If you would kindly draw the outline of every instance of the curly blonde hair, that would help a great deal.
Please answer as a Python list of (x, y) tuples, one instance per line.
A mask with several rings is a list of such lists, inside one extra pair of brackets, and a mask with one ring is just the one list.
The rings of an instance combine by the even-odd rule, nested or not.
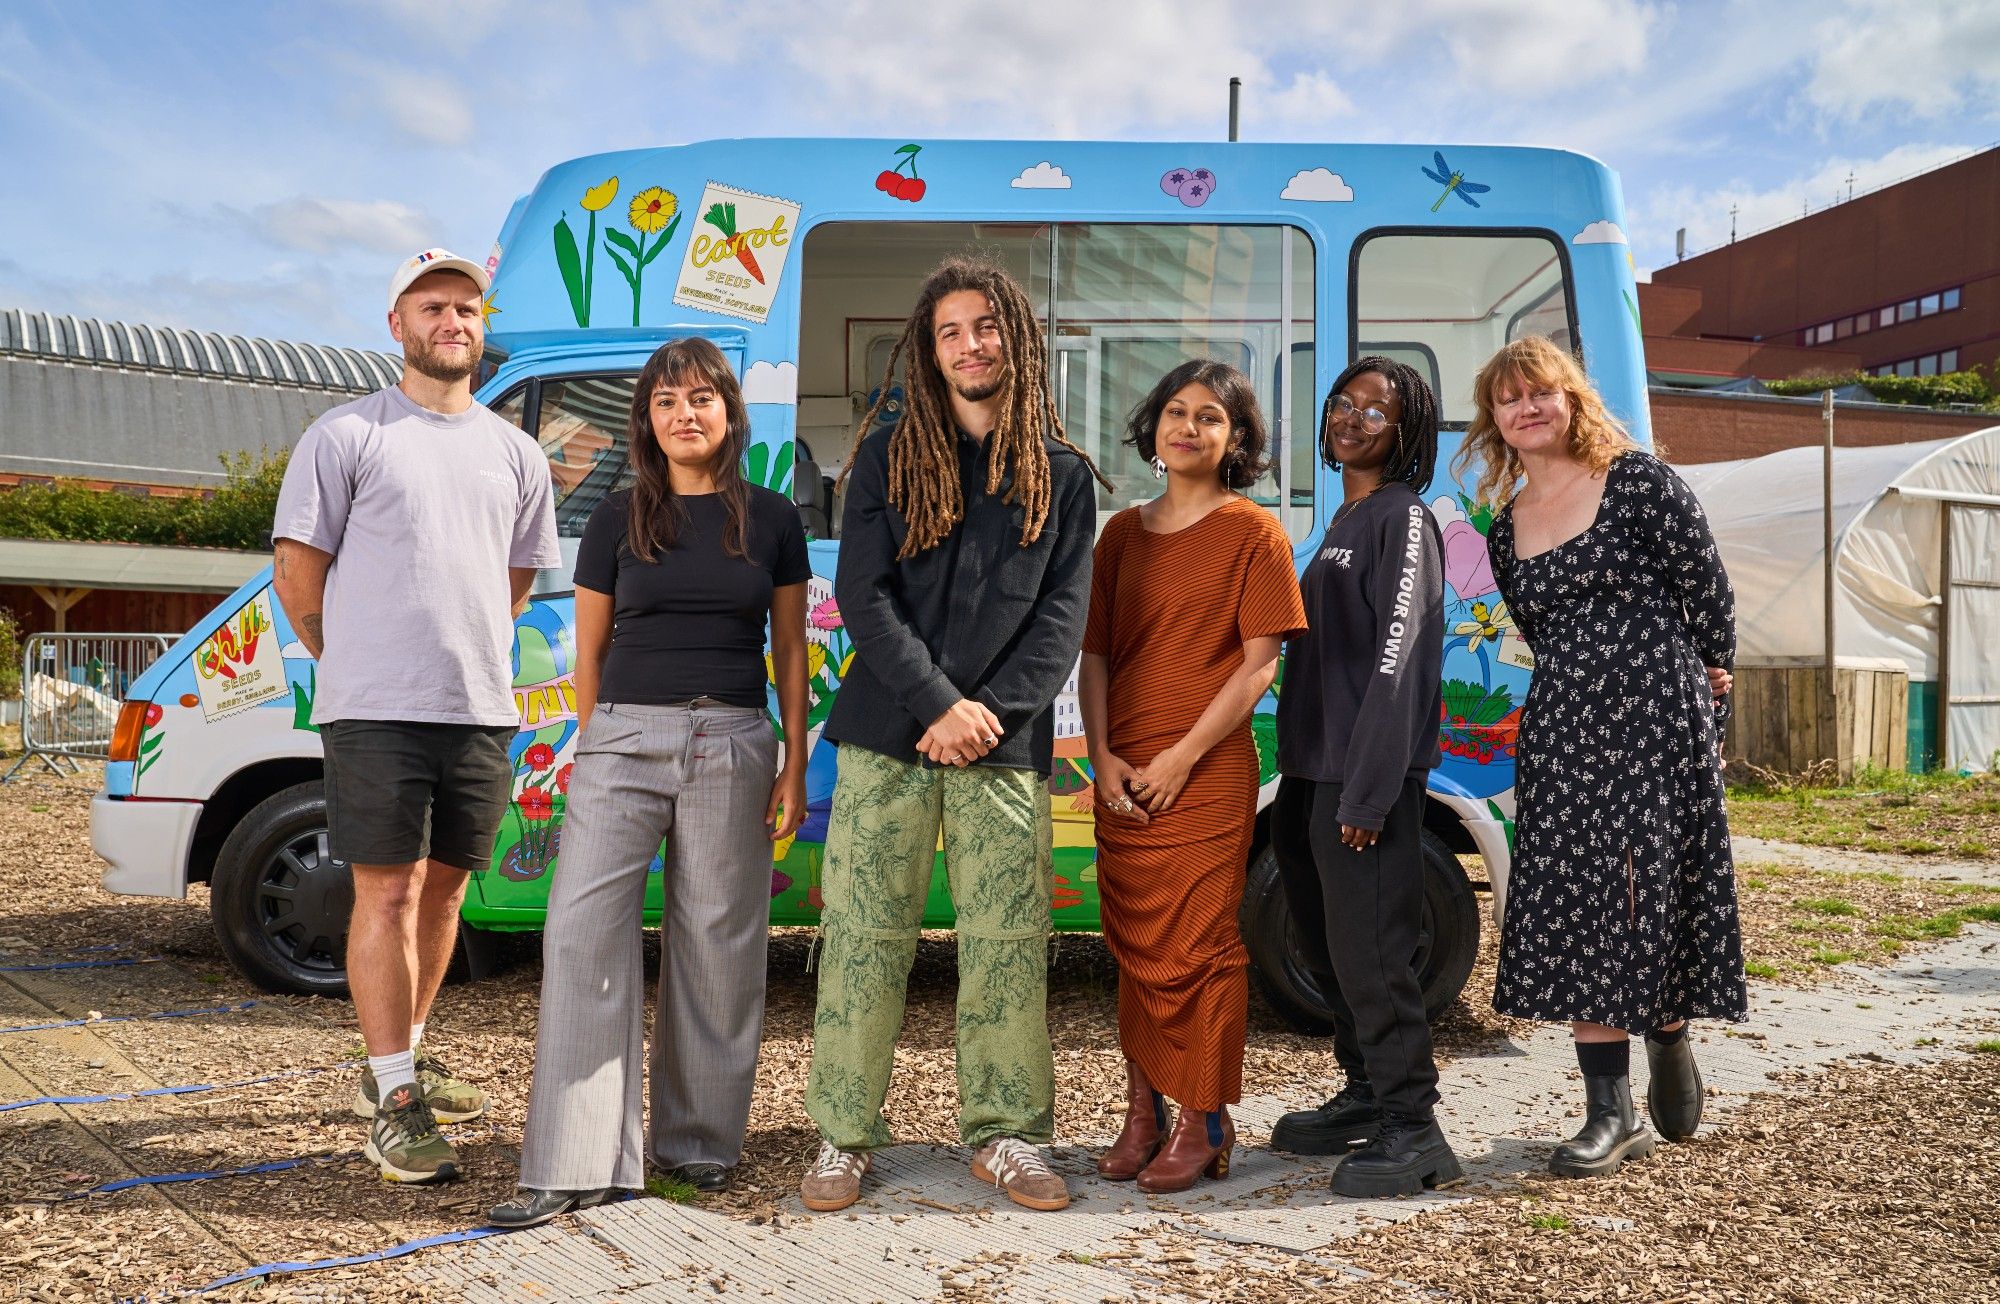
[(1620, 454), (1641, 447), (1607, 408), (1577, 359), (1545, 337), (1530, 334), (1505, 345), (1483, 365), (1474, 382), (1475, 415), (1467, 430), (1465, 442), (1453, 462), (1453, 472), (1462, 479), (1475, 465), (1480, 469), (1474, 500), (1502, 506), (1515, 496), (1525, 471), (1517, 453), (1505, 442), (1493, 414), (1498, 394), (1510, 389), (1551, 389), (1565, 392), (1571, 417), (1567, 437), (1569, 455), (1601, 476)]

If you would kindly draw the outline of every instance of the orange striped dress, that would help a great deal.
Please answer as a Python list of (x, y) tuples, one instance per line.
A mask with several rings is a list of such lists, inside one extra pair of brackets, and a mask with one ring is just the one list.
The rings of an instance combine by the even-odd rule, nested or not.
[[(1108, 793), (1096, 803), (1097, 868), (1104, 935), (1120, 967), (1119, 1028), (1122, 1048), (1156, 1089), (1185, 1107), (1205, 1111), (1240, 1100), (1247, 1005), (1247, 957), (1237, 928), (1260, 776), (1256, 749), (1248, 719), (1197, 761), (1173, 807), (1144, 826), (1107, 810)], [(1121, 511), (1108, 523), (1096, 547), (1091, 601), (1083, 651), (1107, 658), (1107, 749), (1138, 768), (1186, 734), (1242, 662), (1241, 647), (1251, 637), (1292, 635), (1306, 626), (1288, 539), (1273, 515), (1240, 496), (1175, 534), (1147, 532), (1136, 507)]]

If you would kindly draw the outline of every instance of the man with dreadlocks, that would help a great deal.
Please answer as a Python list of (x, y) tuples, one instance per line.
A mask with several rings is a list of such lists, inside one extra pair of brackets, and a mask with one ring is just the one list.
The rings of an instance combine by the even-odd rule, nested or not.
[[(962, 1140), (978, 1149), (971, 1171), (1029, 1209), (1062, 1209), (1070, 1195), (1042, 1152), (1053, 1133), (1053, 1065), (1046, 1010), (1052, 831), (1046, 784), (1053, 760), (1053, 703), (1078, 659), (1087, 611), (1095, 519), (1094, 466), (1063, 435), (1050, 398), (1043, 337), (1022, 287), (996, 263), (952, 257), (929, 276), (893, 353), (848, 471), (835, 597), (857, 649), (824, 732), (840, 750), (824, 860), (821, 973), (806, 1105), (823, 1142), (800, 1190), (807, 1208), (829, 1212), (856, 1202), (872, 1150), (891, 1143), (883, 1109), (940, 833), (949, 867), (959, 949), (958, 1078)], [(874, 429), (901, 363), (906, 376), (901, 414), (888, 429)]]
[(1435, 1117), (1438, 1077), (1416, 963), (1423, 927), (1423, 821), (1427, 776), (1439, 761), (1443, 595), (1441, 534), (1422, 497), (1435, 469), (1439, 414), (1431, 387), (1406, 363), (1368, 355), (1351, 364), (1335, 381), (1322, 413), (1321, 456), (1342, 475), (1343, 501), (1300, 580), (1309, 630), (1291, 641), (1277, 723), (1280, 782), (1271, 823), (1273, 848), (1305, 960), (1317, 972), (1335, 1016), (1335, 1055), (1347, 1076), (1346, 1088), (1319, 1108), (1286, 1114), (1272, 1132), (1272, 1149), (1345, 1156), (1331, 1177), (1334, 1193), (1361, 1198), (1415, 1193), (1459, 1178), (1459, 1164)]

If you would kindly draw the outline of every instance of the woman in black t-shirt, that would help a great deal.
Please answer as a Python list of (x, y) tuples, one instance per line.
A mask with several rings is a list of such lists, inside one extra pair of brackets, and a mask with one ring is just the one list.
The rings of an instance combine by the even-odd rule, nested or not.
[[(739, 1157), (748, 1119), (764, 1007), (771, 844), (794, 833), (805, 813), (807, 547), (801, 523), (786, 497), (743, 481), (740, 467), (750, 428), (739, 385), (712, 343), (692, 337), (663, 345), (638, 378), (629, 425), (634, 488), (607, 497), (587, 523), (576, 566), (576, 697), (581, 731), (549, 906), (535, 1078), (523, 1146), (519, 1196), (490, 1214), (496, 1226), (525, 1227), (644, 1187), (646, 1159), (700, 1190), (721, 1190)], [(665, 880), (659, 1001), (651, 1055), (651, 1119), (641, 1151), (643, 1010), (641, 911), (655, 852), (662, 853)], [(782, 769), (766, 706), (765, 619), (786, 747)]]

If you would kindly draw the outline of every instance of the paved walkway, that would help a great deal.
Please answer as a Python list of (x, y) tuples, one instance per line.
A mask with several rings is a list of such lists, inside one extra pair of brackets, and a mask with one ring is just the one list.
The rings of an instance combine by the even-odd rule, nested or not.
[[(1240, 1138), (1231, 1177), (1179, 1196), (1147, 1198), (1129, 1185), (1099, 1181), (1090, 1165), (1098, 1145), (1057, 1148), (1056, 1157), (1077, 1196), (1070, 1210), (1050, 1215), (1020, 1210), (968, 1176), (968, 1153), (957, 1147), (902, 1146), (879, 1154), (860, 1205), (837, 1215), (808, 1215), (794, 1197), (764, 1226), (658, 1200), (634, 1201), (427, 1258), (411, 1269), (416, 1278), (471, 1302), (718, 1299), (921, 1300), (976, 1287), (984, 1297), (1029, 1300), (1181, 1299), (1169, 1282), (1147, 1271), (1149, 1230), (1170, 1229), (1204, 1238), (1203, 1264), (1240, 1254), (1308, 1256), (1332, 1273), (1356, 1271), (1339, 1262), (1339, 1242), (1372, 1223), (1397, 1222), (1444, 1203), (1489, 1198), (1545, 1163), (1549, 1145), (1575, 1128), (1578, 1095), (1566, 1032), (1553, 1028), (1445, 1066), (1441, 1115), (1469, 1172), (1466, 1186), (1409, 1200), (1349, 1201), (1328, 1194), (1329, 1162), (1274, 1154), (1262, 1144), (1282, 1112), (1323, 1098), (1327, 1084), (1304, 1083), (1290, 1096), (1252, 1098), (1236, 1111)], [(1861, 1056), (1909, 1063), (1951, 1051), (1966, 1024), (2000, 1018), (2000, 929), (1981, 926), (1947, 943), (1908, 954), (1891, 970), (1841, 970), (1824, 989), (1804, 994), (1754, 983), (1752, 1020), (1740, 1028), (1703, 1027), (1697, 1035), (1712, 1120), (1723, 1118), (1744, 1095), (1773, 1089), (1770, 1076)], [(1644, 1056), (1638, 1055), (1635, 1094), (1643, 1093)]]

